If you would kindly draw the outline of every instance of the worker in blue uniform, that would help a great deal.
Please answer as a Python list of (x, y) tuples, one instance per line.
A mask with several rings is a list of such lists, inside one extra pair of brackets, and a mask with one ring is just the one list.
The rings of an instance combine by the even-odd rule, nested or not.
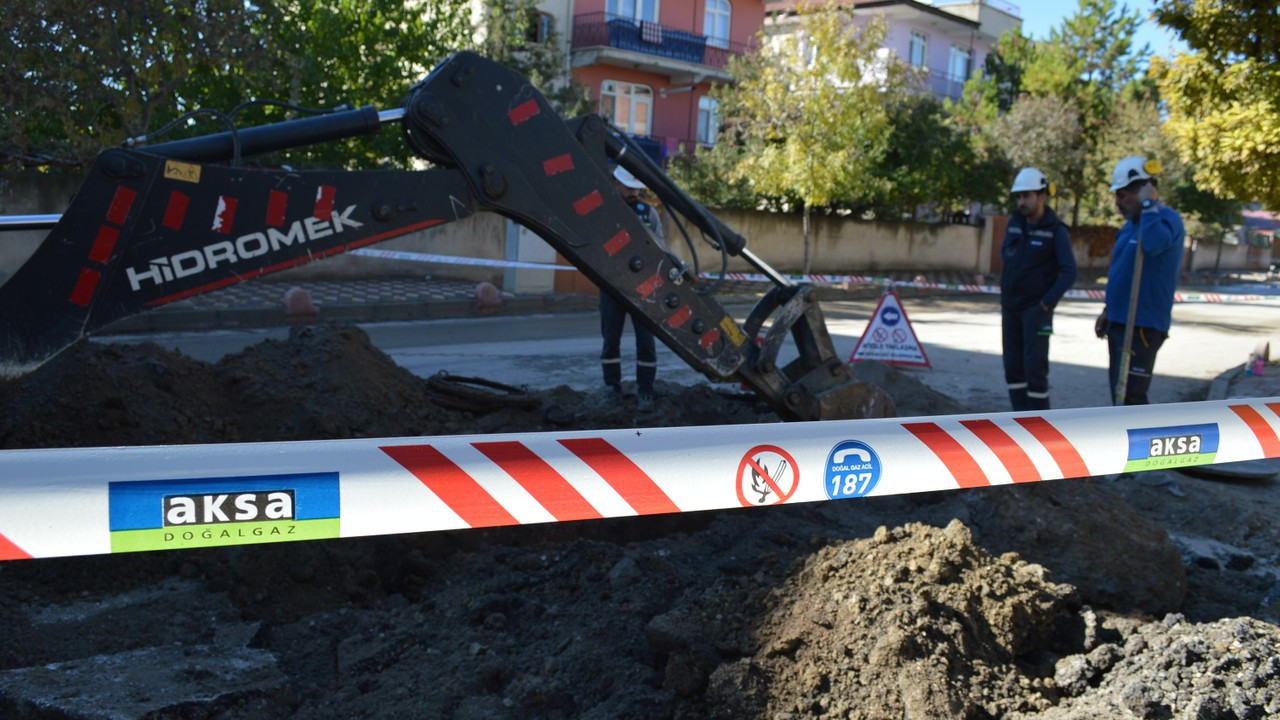
[(1118, 162), (1114, 169), (1111, 187), (1116, 207), (1126, 221), (1117, 234), (1108, 272), (1105, 307), (1095, 323), (1096, 336), (1107, 339), (1109, 350), (1109, 381), (1114, 404), (1125, 350), (1124, 341), (1130, 310), (1130, 296), (1135, 280), (1134, 273), (1139, 251), (1142, 258), (1129, 352), (1129, 364), (1125, 382), (1124, 405), (1149, 404), (1148, 393), (1157, 353), (1167, 338), (1171, 325), (1172, 306), (1187, 233), (1180, 214), (1162, 203), (1158, 187), (1159, 162), (1140, 156), (1129, 156)]
[(1029, 167), (1019, 172), (1011, 189), (1017, 203), (1017, 212), (1010, 218), (1001, 247), (1003, 265), (1001, 279), (1002, 340), (1005, 377), (1012, 408), (1015, 412), (1050, 408), (1049, 375), (1049, 341), (1053, 331), (1053, 313), (1057, 304), (1076, 279), (1077, 267), (1066, 227), (1047, 203), (1054, 189), (1042, 171)]

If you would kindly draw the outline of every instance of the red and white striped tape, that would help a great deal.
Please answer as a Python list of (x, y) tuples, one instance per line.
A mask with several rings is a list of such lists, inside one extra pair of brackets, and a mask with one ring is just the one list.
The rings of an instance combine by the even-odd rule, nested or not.
[[(978, 294), (1000, 294), (1000, 287), (995, 285), (952, 283), (940, 283), (924, 281), (902, 281), (887, 277), (847, 275), (796, 275), (786, 276), (789, 281), (817, 284), (857, 284), (880, 285), (897, 288), (914, 288), (964, 292)], [(1280, 304), (1280, 296), (1254, 294), (1205, 293), (1175, 292), (1174, 303), (1270, 302)], [(1105, 290), (1083, 289), (1070, 289), (1063, 297), (1100, 301), (1105, 300)], [(753, 282), (771, 282), (770, 278), (762, 274), (726, 273), (726, 279)]]
[[(929, 282), (925, 281), (902, 281), (887, 277), (809, 274), (784, 276), (791, 282), (817, 284), (862, 284), (901, 288), (913, 288), (963, 292), (975, 294), (1000, 294), (1000, 287), (995, 285)], [(364, 248), (351, 251), (351, 254), (386, 259), (444, 264), (568, 271), (574, 271), (576, 267), (543, 263), (473, 258), (432, 254)], [(1206, 293), (1176, 292), (1174, 298), (1175, 303), (1280, 303), (1280, 296), (1252, 294)], [(1105, 300), (1105, 290), (1071, 289), (1063, 297), (1099, 301)], [(762, 274), (742, 273), (725, 273), (726, 280), (749, 282), (772, 282), (771, 278)], [(709, 281), (715, 276), (705, 276)]]
[(418, 532), (697, 511), (946, 490), (1280, 457), (1280, 397), (1132, 407), (912, 418), (581, 432), (209, 445), (2, 451), (0, 464), (0, 560)]

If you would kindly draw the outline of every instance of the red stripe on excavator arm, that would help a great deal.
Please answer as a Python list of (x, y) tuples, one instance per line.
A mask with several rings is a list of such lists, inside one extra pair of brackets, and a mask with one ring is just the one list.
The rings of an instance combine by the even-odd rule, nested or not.
[(990, 482), (972, 456), (949, 434), (934, 423), (923, 422), (902, 424), (905, 428), (925, 444), (943, 463), (961, 488), (971, 488), (989, 486)]
[(190, 196), (176, 190), (171, 190), (162, 222), (163, 226), (172, 230), (181, 230), (190, 202)]
[(104, 224), (99, 226), (99, 229), (89, 253), (89, 259), (96, 263), (106, 265), (120, 236), (120, 230)]
[(540, 504), (560, 522), (585, 519), (598, 519), (602, 517), (571, 484), (548, 464), (520, 442), (513, 441), (472, 443), (474, 447), (495, 463), (521, 485)]
[(540, 109), (535, 99), (531, 99), (511, 109), (508, 114), (509, 119), (513, 125), (519, 125), (540, 113)]
[(654, 481), (628, 458), (602, 438), (561, 439), (559, 442), (589, 466), (616, 491), (640, 515), (680, 512), (679, 509)]
[(99, 282), (101, 278), (101, 272), (88, 268), (82, 268), (81, 272), (71, 294), (68, 299), (72, 303), (81, 307), (88, 307)]
[(564, 172), (570, 171), (574, 169), (574, 162), (571, 154), (563, 154), (547, 160), (543, 161), (543, 167), (545, 175), (549, 177)]
[(288, 203), (288, 194), (284, 192), (275, 190), (269, 192), (266, 220), (267, 225), (274, 227), (279, 227), (283, 225), (285, 220)]
[(106, 218), (110, 222), (119, 226), (123, 226), (137, 194), (136, 191), (124, 186), (119, 186), (114, 193), (112, 201), (108, 209)]
[(387, 446), (379, 448), (410, 472), (471, 527), (487, 527), (519, 524), (520, 523), (468, 474), (431, 445), (405, 445), (401, 446)]

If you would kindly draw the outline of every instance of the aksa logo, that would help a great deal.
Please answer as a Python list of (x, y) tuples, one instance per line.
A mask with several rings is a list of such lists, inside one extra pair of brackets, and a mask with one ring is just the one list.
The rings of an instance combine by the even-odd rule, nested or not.
[(1125, 472), (1208, 464), (1213, 463), (1219, 444), (1219, 433), (1217, 424), (1191, 425), (1134, 429), (1128, 431), (1129, 450)]
[(273, 228), (246, 234), (235, 239), (211, 243), (200, 248), (149, 260), (145, 269), (126, 268), (126, 274), (133, 292), (141, 290), (145, 281), (156, 286), (215, 269), (221, 265), (252, 259), (294, 244), (301, 244), (342, 233), (347, 228), (359, 228), (364, 224), (349, 218), (356, 206), (350, 205), (341, 212), (330, 212), (330, 222), (312, 217), (293, 222), (284, 231)]
[(267, 492), (248, 492), (232, 494), (215, 494), (166, 496), (163, 500), (164, 526), (177, 526), (241, 522), (291, 520), (295, 519), (294, 511), (295, 499), (293, 490)]
[(217, 546), (340, 537), (340, 507), (339, 482), (337, 472), (308, 474), (123, 482), (109, 483), (111, 547), (113, 552)]
[(870, 446), (860, 441), (848, 440), (835, 445), (829, 454), (826, 465), (824, 488), (828, 499), (843, 499), (866, 496), (877, 486), (881, 472), (881, 462), (878, 456)]
[(1156, 457), (1199, 453), (1203, 443), (1201, 435), (1186, 435), (1150, 439), (1149, 456)]

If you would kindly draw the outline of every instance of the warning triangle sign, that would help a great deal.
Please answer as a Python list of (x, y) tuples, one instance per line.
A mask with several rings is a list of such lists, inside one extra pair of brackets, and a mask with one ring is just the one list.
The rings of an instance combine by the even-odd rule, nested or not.
[(869, 323), (850, 356), (849, 363), (867, 360), (881, 361), (889, 364), (898, 365), (931, 367), (922, 347), (917, 338), (896, 291), (890, 289), (884, 293)]

